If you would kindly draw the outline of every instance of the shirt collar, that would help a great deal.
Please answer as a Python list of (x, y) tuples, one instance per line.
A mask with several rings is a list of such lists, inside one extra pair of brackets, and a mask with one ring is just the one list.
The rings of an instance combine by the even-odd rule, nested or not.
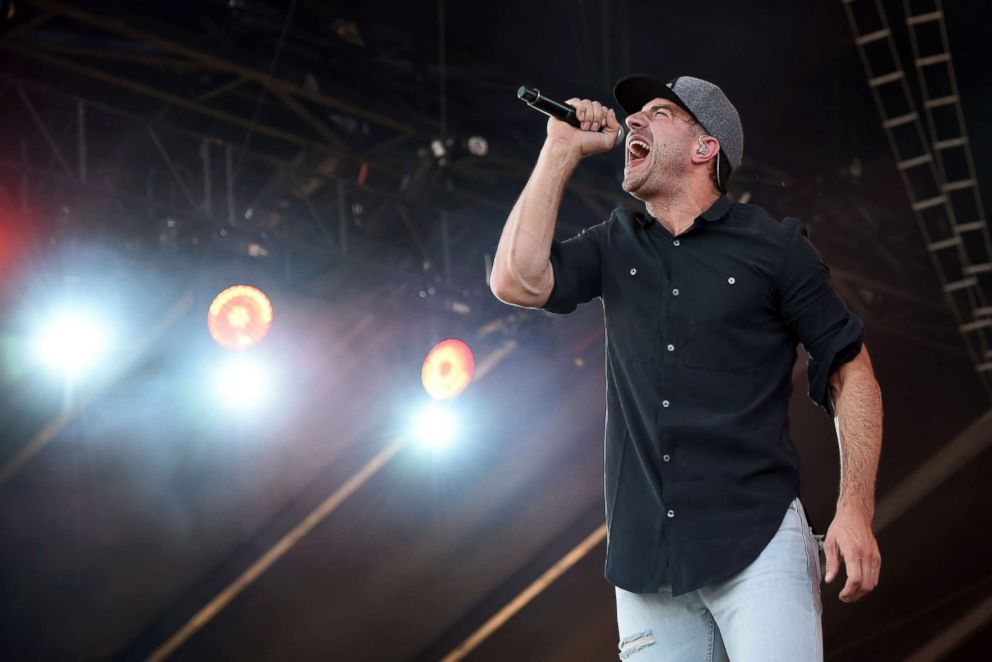
[[(710, 222), (721, 220), (729, 211), (733, 204), (729, 199), (724, 196), (720, 196), (713, 204), (697, 218)], [(646, 227), (652, 225), (655, 221), (648, 213), (640, 212), (634, 216), (641, 225)]]

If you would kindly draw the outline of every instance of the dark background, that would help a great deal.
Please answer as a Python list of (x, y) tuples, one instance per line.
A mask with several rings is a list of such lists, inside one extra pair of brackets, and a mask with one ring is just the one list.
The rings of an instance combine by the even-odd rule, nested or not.
[[(893, 516), (877, 527), (883, 562), (880, 587), (856, 605), (838, 602), (839, 582), (824, 589), (824, 635), (828, 660), (903, 660), (945, 634), (948, 660), (983, 660), (992, 653), (989, 511), (989, 394), (947, 303), (875, 106), (842, 3), (830, 1), (704, 2), (269, 2), (265, 0), (76, 3), (26, 0), (0, 3), (0, 234), (2, 365), (0, 459), (6, 468), (40, 438), (43, 447), (0, 482), (0, 649), (3, 659), (143, 659), (394, 438), (405, 434), (409, 411), (424, 399), (418, 380), (422, 358), (437, 340), (459, 336), (492, 368), (455, 401), (465, 423), (457, 446), (445, 455), (406, 448), (176, 651), (175, 659), (440, 660), (602, 523), (603, 336), (598, 303), (565, 318), (505, 307), (490, 296), (484, 277), (502, 225), (541, 145), (545, 122), (514, 98), (517, 85), (534, 85), (551, 96), (611, 99), (612, 83), (627, 72), (698, 76), (719, 83), (742, 114), (746, 156), (729, 194), (805, 221), (845, 300), (862, 319), (887, 411), (877, 496)], [(616, 638), (612, 589), (602, 577), (602, 542), (470, 653), (470, 660), (615, 660)], [(257, 351), (280, 368), (269, 406), (236, 417), (216, 407), (204, 390), (204, 366), (219, 358), (202, 323), (210, 297), (234, 278), (265, 286), (277, 311), (272, 333)], [(33, 367), (27, 357), (30, 313), (54, 296), (112, 304), (127, 322), (104, 380), (66, 390)], [(976, 0), (948, 0), (943, 10), (978, 183), (990, 176), (992, 92), (988, 83), (990, 4)], [(808, 401), (800, 364), (791, 414), (793, 437), (803, 460), (803, 500), (820, 533), (831, 522), (838, 481), (838, 452), (831, 421)], [(569, 187), (560, 222), (562, 236), (602, 220), (616, 204), (636, 204), (619, 190), (622, 157), (612, 153), (588, 159)], [(902, 2), (883, 2), (914, 96), (920, 101)], [(457, 149), (472, 134), (487, 138), (490, 153), (476, 158)], [(452, 138), (454, 152), (441, 164), (427, 149), (435, 138)], [(967, 448), (942, 476), (933, 459), (948, 448)], [(884, 501), (899, 489), (916, 495), (905, 509)]]

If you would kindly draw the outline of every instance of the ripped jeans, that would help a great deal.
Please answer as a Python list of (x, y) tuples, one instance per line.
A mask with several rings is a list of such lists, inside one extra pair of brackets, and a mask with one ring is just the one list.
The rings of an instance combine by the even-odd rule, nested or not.
[(636, 662), (821, 662), (823, 658), (819, 551), (798, 498), (790, 504), (779, 530), (754, 562), (742, 571), (722, 581), (674, 598), (669, 584), (662, 585), (657, 593), (639, 595), (616, 588), (617, 614), (620, 638), (620, 659)]

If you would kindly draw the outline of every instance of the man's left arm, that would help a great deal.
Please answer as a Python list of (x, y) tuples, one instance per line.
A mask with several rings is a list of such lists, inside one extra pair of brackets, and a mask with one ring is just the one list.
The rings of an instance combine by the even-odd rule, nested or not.
[(882, 399), (866, 347), (862, 347), (857, 356), (837, 368), (829, 378), (829, 396), (833, 402), (834, 416), (840, 450), (841, 469), (840, 492), (835, 517), (826, 534), (824, 548), (827, 560), (825, 581), (830, 584), (838, 574), (841, 558), (846, 568), (847, 580), (839, 595), (841, 601), (854, 602), (873, 590), (879, 582), (880, 552), (871, 527), (875, 502), (874, 490), (882, 439)]

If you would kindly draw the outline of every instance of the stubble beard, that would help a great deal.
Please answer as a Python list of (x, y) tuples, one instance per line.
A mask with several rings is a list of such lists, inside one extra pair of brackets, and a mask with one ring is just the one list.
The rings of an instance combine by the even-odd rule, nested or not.
[(649, 161), (641, 165), (635, 173), (625, 169), (622, 189), (633, 197), (644, 202), (659, 196), (671, 197), (675, 196), (682, 190), (684, 174), (676, 156), (679, 152), (679, 146), (674, 146), (670, 144), (654, 145), (649, 155)]

